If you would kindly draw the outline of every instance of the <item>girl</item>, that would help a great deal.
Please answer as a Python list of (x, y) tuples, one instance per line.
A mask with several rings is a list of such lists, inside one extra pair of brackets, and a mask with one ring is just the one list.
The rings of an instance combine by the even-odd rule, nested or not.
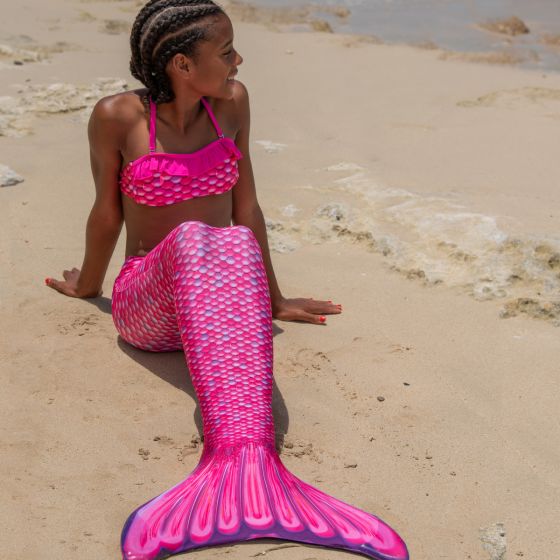
[(243, 59), (233, 47), (233, 25), (223, 10), (211, 0), (151, 0), (140, 10), (131, 31), (131, 73), (147, 88), (103, 98), (95, 106), (88, 126), (91, 160), (97, 195), (87, 224), (85, 257), (82, 268), (63, 272), (64, 280), (47, 279), (47, 285), (69, 297), (97, 297), (124, 220), (127, 233), (125, 261), (115, 281), (112, 294), (112, 317), (121, 338), (141, 349), (158, 352), (183, 349), (203, 416), (204, 448), (199, 465), (184, 481), (138, 508), (125, 522), (121, 542), (123, 558), (130, 560), (153, 560), (202, 546), (266, 537), (271, 537), (348, 549), (379, 559), (406, 559), (406, 547), (398, 535), (378, 518), (324, 494), (288, 472), (276, 453), (271, 405), (272, 389), (272, 318), (324, 324), (326, 314), (341, 313), (340, 305), (308, 298), (287, 299), (281, 294), (272, 268), (263, 216), (257, 200), (249, 153), (249, 103), (246, 87), (234, 78)]

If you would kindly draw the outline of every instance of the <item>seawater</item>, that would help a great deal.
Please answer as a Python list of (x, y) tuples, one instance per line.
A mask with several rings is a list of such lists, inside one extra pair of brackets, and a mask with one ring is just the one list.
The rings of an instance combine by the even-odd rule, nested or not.
[(521, 314), (548, 321), (560, 327), (560, 236), (541, 236), (517, 235), (501, 230), (495, 217), (475, 212), (446, 196), (428, 196), (384, 185), (365, 169), (352, 162), (341, 162), (326, 169), (333, 174), (332, 184), (321, 186), (323, 197), (330, 201), (317, 206), (311, 215), (303, 215), (293, 204), (281, 209), (280, 218), (267, 223), (272, 249), (281, 253), (296, 250), (304, 243), (347, 242), (359, 244), (372, 251), (383, 255), (389, 267), (413, 280), (432, 286), (441, 285), (460, 290), (480, 301), (496, 300), (502, 304), (500, 314), (505, 318)]
[[(258, 6), (286, 8), (313, 6), (313, 13), (328, 21), (334, 31), (343, 33), (373, 35), (387, 43), (425, 44), (432, 43), (443, 49), (462, 52), (489, 52), (504, 51), (519, 56), (523, 61), (519, 66), (550, 71), (560, 71), (560, 46), (543, 45), (543, 36), (548, 35), (560, 36), (560, 0), (356, 0), (327, 0), (319, 2), (306, 2), (299, 0), (252, 0), (245, 2)], [(511, 37), (481, 30), (476, 25), (492, 20), (506, 18), (516, 16), (522, 19), (529, 28), (530, 33)], [(322, 6), (347, 8), (350, 12), (348, 17), (340, 18), (327, 11), (322, 11)]]

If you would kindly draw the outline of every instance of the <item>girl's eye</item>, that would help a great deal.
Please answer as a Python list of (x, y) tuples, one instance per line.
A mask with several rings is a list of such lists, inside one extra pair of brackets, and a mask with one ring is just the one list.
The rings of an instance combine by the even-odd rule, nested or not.
[(229, 56), (233, 51), (234, 50), (230, 50), (225, 53), (224, 54), (224, 55)]

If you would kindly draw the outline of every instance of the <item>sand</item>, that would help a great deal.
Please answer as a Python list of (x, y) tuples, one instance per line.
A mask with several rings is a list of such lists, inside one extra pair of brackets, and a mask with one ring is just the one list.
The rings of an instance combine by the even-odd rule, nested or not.
[[(558, 127), (560, 116), (560, 75), (441, 57), (440, 51), (379, 44), (330, 33), (275, 32), (263, 24), (235, 20), (236, 44), (245, 60), (238, 76), (249, 88), (252, 106), (252, 157), (260, 203), (267, 218), (276, 273), (285, 295), (332, 299), (345, 310), (322, 326), (275, 321), (275, 419), (284, 462), (295, 474), (333, 495), (380, 516), (402, 533), (414, 559), (552, 559), (559, 540), (559, 350)], [(45, 287), (42, 280), (83, 262), (85, 222), (94, 197), (85, 124), (95, 96), (138, 86), (128, 74), (128, 27), (136, 9), (134, 2), (27, 1), (10, 6), (0, 29), (0, 44), (25, 51), (0, 58), (0, 113), (0, 161), (25, 180), (0, 189), (1, 327), (0, 351), (4, 385), (1, 395), (3, 557), (18, 560), (118, 559), (121, 524), (134, 508), (184, 478), (196, 465), (200, 452), (200, 416), (181, 353), (155, 355), (138, 351), (119, 340), (110, 316), (110, 289), (124, 257), (124, 233), (119, 241), (105, 281), (103, 297), (91, 300), (68, 299)], [(351, 557), (333, 550), (263, 540), (191, 553), (192, 557), (328, 559)]]

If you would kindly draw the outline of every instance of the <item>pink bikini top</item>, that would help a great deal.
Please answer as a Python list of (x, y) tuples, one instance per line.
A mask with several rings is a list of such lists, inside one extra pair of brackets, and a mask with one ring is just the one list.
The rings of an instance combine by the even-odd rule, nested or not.
[(128, 163), (121, 172), (119, 182), (121, 191), (139, 204), (150, 206), (166, 206), (196, 197), (221, 194), (230, 190), (238, 180), (239, 175), (237, 163), (243, 156), (231, 138), (224, 136), (207, 101), (200, 98), (218, 134), (219, 138), (193, 153), (179, 154), (156, 152), (156, 105), (150, 98), (150, 153)]

